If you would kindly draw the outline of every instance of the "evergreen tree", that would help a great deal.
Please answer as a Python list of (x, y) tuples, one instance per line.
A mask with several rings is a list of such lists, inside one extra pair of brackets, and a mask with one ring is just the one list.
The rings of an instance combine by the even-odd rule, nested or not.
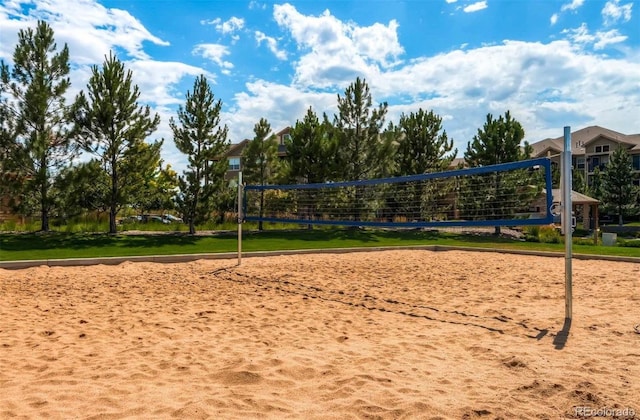
[(584, 175), (584, 170), (580, 169), (572, 169), (572, 190), (583, 194), (587, 194), (587, 186), (585, 182)]
[[(5, 196), (9, 195), (12, 176), (11, 167), (13, 166), (10, 160), (14, 155), (13, 150), (15, 147), (14, 132), (15, 134), (15, 123), (8, 100), (8, 84), (0, 77), (0, 195)], [(3, 72), (0, 66), (0, 75)]]
[[(458, 151), (453, 149), (453, 140), (449, 140), (446, 133), (442, 127), (442, 118), (432, 111), (426, 112), (420, 108), (416, 113), (412, 112), (408, 115), (401, 114), (397, 131), (399, 132), (397, 149), (395, 154), (396, 168), (395, 175), (399, 176), (443, 171), (449, 168)], [(389, 204), (392, 208), (408, 208), (400, 211), (412, 219), (426, 219), (443, 216), (439, 214), (443, 209), (439, 204), (453, 187), (453, 180), (449, 183), (442, 181), (436, 185), (435, 183), (415, 185), (411, 188), (402, 192), (402, 197)], [(413, 207), (413, 212), (407, 213)]]
[[(245, 182), (249, 184), (254, 184), (265, 185), (273, 182), (277, 175), (281, 165), (278, 156), (278, 143), (275, 135), (270, 135), (271, 131), (271, 127), (266, 119), (262, 118), (254, 127), (254, 131), (255, 135), (253, 140), (249, 142), (243, 151), (242, 162), (243, 160), (243, 177)], [(265, 197), (264, 190), (260, 190), (259, 216), (262, 218), (264, 211)], [(262, 220), (259, 223), (259, 230), (263, 229)]]
[(395, 156), (397, 167), (396, 175), (400, 176), (443, 171), (448, 169), (457, 153), (457, 149), (453, 150), (453, 139), (449, 139), (446, 132), (442, 127), (442, 118), (432, 111), (426, 112), (420, 108), (416, 114), (412, 112), (408, 115), (402, 114), (398, 126), (400, 133), (399, 143)]
[[(531, 147), (526, 141), (522, 149), (521, 144), (524, 137), (524, 130), (519, 122), (512, 118), (508, 110), (504, 115), (495, 120), (492, 115), (488, 114), (484, 125), (468, 144), (464, 157), (467, 164), (471, 167), (484, 166), (517, 161), (530, 158), (531, 152)], [(464, 204), (468, 211), (485, 214), (490, 219), (502, 219), (512, 217), (516, 208), (520, 205), (523, 197), (519, 196), (520, 191), (533, 192), (526, 185), (531, 181), (524, 170), (514, 172), (497, 172), (483, 176), (481, 182), (475, 177), (467, 188), (471, 197), (463, 197), (466, 202)], [(500, 227), (496, 225), (495, 230), (496, 235), (500, 235)]]
[(16, 195), (21, 196), (22, 201), (37, 201), (41, 220), (41, 231), (48, 231), (50, 214), (55, 198), (51, 194), (54, 181), (57, 174), (73, 157), (75, 149), (67, 128), (69, 120), (69, 107), (65, 103), (65, 95), (70, 85), (69, 72), (69, 51), (66, 45), (58, 51), (53, 31), (45, 21), (39, 21), (35, 29), (20, 30), (18, 34), (18, 42), (13, 55), (14, 66), (10, 69), (2, 60), (0, 64), (0, 78), (5, 89), (12, 101), (3, 100), (1, 115), (2, 137), (0, 147), (11, 157), (3, 160), (4, 171), (11, 173)]
[(631, 157), (623, 147), (618, 147), (611, 156), (602, 175), (602, 198), (608, 208), (612, 209), (614, 213), (618, 215), (618, 225), (623, 226), (623, 216), (635, 214), (637, 210), (635, 207), (636, 199), (638, 193), (637, 189), (633, 184), (634, 175)]
[[(389, 136), (383, 136), (382, 131), (387, 111), (387, 103), (382, 103), (375, 109), (372, 104), (372, 97), (368, 85), (364, 79), (357, 78), (355, 82), (347, 87), (343, 96), (338, 95), (338, 114), (334, 118), (334, 135), (337, 141), (337, 152), (336, 156), (337, 180), (351, 181), (369, 179), (379, 177), (389, 173), (392, 165), (393, 138)], [(356, 209), (354, 215), (355, 220), (362, 220), (373, 211), (375, 204), (372, 197), (362, 188), (354, 187), (349, 190), (345, 201), (342, 205), (347, 209)]]
[(61, 171), (56, 180), (56, 186), (60, 193), (59, 207), (62, 215), (67, 218), (69, 217), (78, 216), (87, 211), (101, 213), (107, 212), (109, 205), (109, 189), (110, 178), (102, 166), (100, 161), (95, 158), (87, 162), (68, 167)]
[(593, 174), (590, 179), (590, 184), (587, 190), (588, 191), (588, 195), (601, 201), (603, 200), (604, 193), (603, 190), (603, 180), (602, 173), (597, 165), (593, 170)]
[(331, 125), (324, 114), (323, 122), (319, 120), (315, 112), (310, 106), (302, 121), (297, 121), (290, 133), (290, 138), (285, 141), (287, 153), (287, 178), (289, 182), (320, 183), (330, 180), (335, 169), (333, 163), (336, 151), (336, 144), (330, 136)]
[(387, 103), (382, 103), (376, 108), (372, 108), (372, 97), (368, 85), (364, 79), (357, 78), (345, 91), (344, 97), (338, 96), (338, 114), (334, 119), (335, 134), (338, 141), (338, 152), (337, 159), (340, 170), (339, 179), (349, 181), (373, 178), (381, 174), (391, 157), (389, 144), (384, 143), (381, 134), (387, 111)]
[[(158, 114), (152, 116), (149, 106), (138, 106), (138, 99), (140, 95), (138, 86), (133, 84), (131, 71), (126, 71), (123, 63), (110, 53), (100, 70), (97, 65), (92, 67), (92, 74), (87, 87), (87, 95), (82, 91), (77, 95), (74, 108), (75, 131), (82, 141), (82, 147), (99, 158), (110, 179), (109, 210), (109, 233), (117, 233), (116, 216), (120, 209), (129, 202), (129, 194), (133, 188), (132, 184), (136, 181), (136, 160), (141, 158), (135, 154), (142, 149), (140, 144), (155, 131), (160, 121)], [(157, 143), (155, 147), (159, 150)]]
[(196, 233), (195, 225), (206, 220), (219, 203), (215, 201), (216, 195), (221, 193), (224, 187), (224, 177), (228, 164), (226, 160), (220, 158), (227, 150), (229, 143), (227, 139), (228, 127), (220, 125), (220, 115), (222, 104), (220, 100), (216, 100), (208, 82), (204, 75), (200, 75), (194, 82), (193, 92), (187, 92), (185, 106), (180, 106), (178, 113), (179, 126), (172, 117), (170, 124), (173, 131), (174, 139), (177, 148), (188, 157), (188, 167), (178, 179), (180, 192), (177, 198), (177, 205), (185, 220), (189, 225), (190, 234)]
[[(334, 161), (336, 150), (336, 143), (331, 135), (331, 126), (325, 113), (323, 121), (319, 120), (315, 112), (310, 106), (302, 121), (297, 121), (290, 133), (290, 138), (285, 141), (287, 153), (286, 167), (287, 181), (294, 183), (321, 183), (330, 180), (335, 170)], [(305, 203), (304, 207), (309, 219), (313, 216), (317, 207), (318, 190), (306, 190), (297, 193), (300, 202)], [(291, 196), (297, 194), (292, 191), (287, 193)], [(311, 228), (312, 224), (307, 226)]]

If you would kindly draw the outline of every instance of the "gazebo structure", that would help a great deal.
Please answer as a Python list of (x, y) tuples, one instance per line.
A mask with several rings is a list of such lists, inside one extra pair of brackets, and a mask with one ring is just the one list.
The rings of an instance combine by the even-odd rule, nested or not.
[[(593, 198), (572, 190), (571, 192), (572, 210), (578, 221), (582, 219), (583, 227), (584, 229), (589, 230), (593, 229), (597, 232), (599, 225), (598, 218), (599, 200)], [(552, 189), (553, 198), (553, 202), (562, 204), (561, 201), (561, 193), (560, 189)], [(593, 220), (593, 225), (589, 222)]]
[[(599, 207), (599, 200), (593, 198), (572, 190), (571, 193), (572, 207), (572, 211), (576, 218), (577, 227), (581, 221), (582, 223), (582, 227), (587, 230), (593, 230), (595, 243), (597, 244), (597, 233), (599, 229), (599, 217), (598, 213)], [(553, 189), (552, 192), (554, 204), (562, 204), (561, 189)], [(543, 208), (546, 194), (543, 191), (543, 196), (537, 202), (538, 208)]]

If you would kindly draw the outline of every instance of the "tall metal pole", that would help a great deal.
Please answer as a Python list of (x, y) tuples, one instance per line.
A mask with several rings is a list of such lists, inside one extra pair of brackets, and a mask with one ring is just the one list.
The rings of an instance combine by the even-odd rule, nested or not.
[(237, 211), (238, 219), (238, 230), (237, 234), (238, 248), (238, 266), (242, 265), (241, 264), (242, 256), (242, 234), (243, 212), (243, 187), (242, 172), (240, 171), (238, 175), (238, 213)]
[(572, 170), (571, 147), (571, 130), (569, 126), (564, 126), (564, 151), (562, 154), (562, 180), (561, 185), (563, 218), (562, 223), (564, 232), (565, 246), (565, 319), (572, 319), (572, 238), (573, 222), (571, 192), (572, 192)]

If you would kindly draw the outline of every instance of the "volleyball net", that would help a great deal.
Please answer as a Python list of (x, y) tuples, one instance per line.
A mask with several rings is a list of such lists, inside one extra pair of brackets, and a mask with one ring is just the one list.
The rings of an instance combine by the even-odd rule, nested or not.
[(398, 177), (342, 182), (332, 182), (313, 184), (269, 185), (248, 185), (244, 186), (243, 207), (244, 220), (263, 222), (374, 227), (412, 228), (466, 226), (517, 226), (549, 224), (553, 222), (551, 164), (548, 157), (509, 163)]

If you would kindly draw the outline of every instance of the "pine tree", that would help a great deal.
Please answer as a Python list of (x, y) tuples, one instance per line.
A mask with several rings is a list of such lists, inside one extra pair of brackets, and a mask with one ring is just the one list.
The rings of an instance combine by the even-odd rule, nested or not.
[[(357, 78), (355, 82), (347, 87), (343, 96), (338, 95), (338, 114), (334, 118), (334, 128), (333, 133), (337, 141), (336, 165), (337, 169), (337, 180), (351, 181), (369, 179), (379, 177), (389, 173), (392, 165), (392, 136), (382, 136), (382, 129), (387, 111), (387, 103), (382, 103), (375, 109), (372, 104), (372, 97), (366, 80)], [(348, 209), (356, 209), (354, 216), (356, 220), (362, 220), (371, 212), (374, 205), (372, 200), (363, 189), (355, 187), (349, 191), (345, 202), (341, 205)]]
[[(517, 161), (529, 158), (531, 154), (531, 147), (526, 141), (521, 148), (521, 143), (524, 137), (524, 130), (519, 122), (512, 118), (508, 110), (504, 115), (495, 120), (492, 115), (488, 114), (484, 125), (468, 144), (467, 149), (464, 155), (466, 163), (471, 167), (484, 166)], [(488, 213), (490, 219), (505, 219), (513, 215), (521, 200), (517, 193), (528, 180), (523, 170), (513, 173), (497, 172), (483, 177), (483, 181), (480, 185), (475, 180), (470, 182), (475, 183), (469, 191), (475, 196), (466, 198), (467, 210)], [(500, 235), (500, 227), (495, 226), (495, 235)]]
[(204, 221), (208, 218), (217, 205), (215, 197), (224, 187), (224, 176), (228, 165), (226, 160), (220, 158), (227, 150), (229, 143), (227, 139), (228, 127), (220, 125), (220, 115), (222, 104), (220, 100), (216, 100), (208, 82), (204, 75), (200, 75), (194, 82), (193, 92), (187, 92), (185, 106), (180, 106), (178, 112), (179, 126), (172, 117), (170, 124), (173, 134), (176, 147), (188, 157), (188, 167), (178, 179), (180, 191), (177, 200), (177, 205), (189, 226), (190, 235), (196, 233), (195, 225)]
[(453, 139), (449, 139), (446, 132), (442, 127), (442, 118), (432, 111), (426, 112), (421, 108), (415, 113), (411, 112), (409, 115), (401, 114), (398, 127), (400, 132), (399, 144), (395, 156), (397, 167), (397, 176), (444, 171), (448, 169), (458, 150), (453, 148)]
[[(285, 141), (287, 153), (286, 168), (286, 180), (295, 183), (321, 183), (330, 180), (335, 171), (334, 160), (336, 149), (336, 143), (331, 135), (331, 125), (325, 113), (321, 122), (315, 113), (310, 106), (302, 121), (297, 121), (290, 133), (290, 138)], [(317, 206), (318, 190), (306, 190), (297, 193), (300, 202), (306, 203), (304, 210), (311, 219), (315, 213)], [(288, 193), (294, 196), (296, 192), (292, 191)], [(310, 230), (312, 225), (307, 225)]]
[[(453, 149), (453, 140), (449, 139), (442, 127), (442, 118), (432, 111), (427, 112), (420, 108), (416, 113), (412, 112), (408, 115), (402, 113), (396, 132), (398, 146), (395, 153), (395, 175), (400, 176), (443, 171), (448, 169), (458, 151)], [(448, 184), (443, 182), (436, 186), (432, 184), (415, 185), (409, 190), (405, 190), (399, 198), (394, 197), (398, 194), (390, 195), (389, 207), (398, 209), (412, 219), (420, 219), (440, 217), (438, 213), (442, 208), (438, 209), (437, 205), (450, 191), (453, 186), (453, 182)], [(412, 214), (406, 212), (413, 208)]]
[(580, 169), (572, 169), (572, 190), (583, 194), (587, 194), (587, 188), (584, 177), (584, 170)]
[[(92, 66), (92, 74), (87, 87), (87, 95), (82, 91), (77, 95), (74, 107), (75, 132), (82, 140), (82, 147), (99, 158), (110, 179), (109, 210), (109, 233), (117, 233), (116, 216), (122, 206), (128, 204), (136, 173), (139, 169), (134, 162), (139, 158), (135, 152), (140, 150), (140, 144), (155, 131), (160, 121), (158, 114), (152, 116), (149, 106), (138, 106), (138, 99), (140, 95), (138, 86), (133, 84), (131, 71), (126, 71), (123, 63), (111, 53), (106, 57), (101, 70), (96, 66)], [(155, 147), (159, 150), (157, 143)]]
[(623, 226), (623, 216), (636, 213), (635, 205), (638, 192), (636, 187), (633, 184), (634, 177), (633, 172), (632, 159), (624, 147), (618, 147), (612, 154), (606, 166), (606, 169), (602, 175), (602, 198), (606, 206), (614, 210), (618, 217), (618, 225)]
[(387, 111), (387, 103), (382, 103), (376, 108), (372, 108), (372, 97), (366, 80), (357, 78), (355, 82), (348, 86), (343, 97), (338, 94), (338, 114), (334, 119), (335, 134), (338, 141), (338, 166), (341, 170), (339, 178), (347, 181), (368, 179), (379, 175), (383, 172), (391, 156), (390, 151), (380, 135), (384, 124)]
[[(243, 164), (243, 177), (247, 184), (254, 184), (265, 185), (273, 182), (277, 175), (281, 164), (278, 157), (278, 143), (275, 135), (270, 135), (271, 131), (271, 127), (266, 119), (262, 118), (254, 127), (255, 138), (248, 143), (243, 152), (242, 160)], [(264, 190), (261, 190), (259, 207), (260, 217), (263, 217), (265, 200)], [(259, 230), (263, 229), (262, 220), (259, 223)]]
[(593, 174), (590, 178), (590, 184), (587, 190), (588, 191), (588, 195), (601, 201), (603, 200), (604, 193), (603, 190), (603, 175), (598, 166), (596, 166), (593, 171)]
[(75, 148), (68, 131), (69, 107), (65, 103), (65, 94), (70, 86), (69, 71), (69, 51), (66, 44), (59, 52), (54, 37), (54, 32), (46, 22), (39, 21), (35, 29), (20, 30), (18, 34), (18, 42), (13, 55), (14, 66), (10, 69), (2, 60), (0, 64), (0, 77), (5, 90), (11, 95), (12, 101), (3, 101), (1, 115), (2, 137), (0, 146), (9, 157), (3, 160), (4, 171), (12, 174), (17, 195), (25, 202), (30, 200), (37, 201), (41, 219), (41, 231), (48, 231), (50, 214), (55, 198), (51, 194), (54, 181), (58, 172), (70, 162), (75, 152)]
[(14, 136), (15, 130), (15, 122), (13, 117), (11, 108), (8, 101), (8, 80), (6, 84), (1, 75), (3, 73), (5, 73), (0, 65), (0, 196), (9, 196), (11, 180), (13, 178), (11, 168), (13, 166), (11, 161), (15, 144)]
[(287, 153), (287, 179), (292, 182), (319, 183), (330, 180), (335, 169), (332, 164), (336, 151), (336, 145), (334, 139), (330, 135), (331, 126), (325, 114), (323, 121), (320, 121), (313, 109), (309, 108), (302, 121), (297, 121), (290, 133), (290, 138), (285, 141)]

